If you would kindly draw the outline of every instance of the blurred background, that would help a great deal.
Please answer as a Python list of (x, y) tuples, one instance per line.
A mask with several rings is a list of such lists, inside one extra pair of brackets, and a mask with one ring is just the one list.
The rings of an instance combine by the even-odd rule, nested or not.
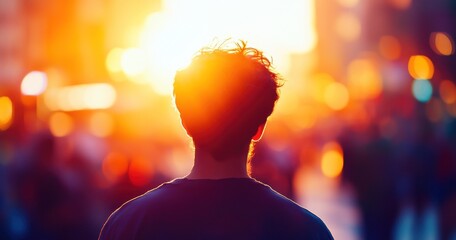
[(456, 60), (455, 56), (456, 20), (456, 1), (448, 0), (276, 0), (226, 1), (186, 0), (0, 0), (0, 235), (2, 239), (95, 239), (109, 214), (127, 200), (173, 178), (185, 176), (192, 167), (191, 142), (182, 128), (172, 101), (172, 84), (174, 71), (185, 66), (200, 47), (228, 38), (245, 40), (273, 58), (274, 65), (286, 80), (281, 90), (281, 98), (271, 118), (263, 141), (258, 144), (252, 163), (252, 175), (320, 216), (338, 239), (456, 239)]

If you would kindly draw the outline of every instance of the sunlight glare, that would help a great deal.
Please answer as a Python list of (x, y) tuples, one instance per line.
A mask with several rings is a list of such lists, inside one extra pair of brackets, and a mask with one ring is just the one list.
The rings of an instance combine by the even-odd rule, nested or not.
[[(274, 56), (274, 65), (278, 68), (286, 69), (289, 53), (307, 53), (316, 46), (316, 33), (314, 25), (314, 5), (313, 0), (262, 1), (258, 0), (253, 1), (233, 0), (221, 7), (218, 1), (204, 0), (187, 1), (181, 0), (164, 0), (162, 12), (151, 14), (145, 22), (140, 38), (140, 49), (143, 49), (147, 60), (147, 80), (159, 94), (170, 94), (175, 71), (188, 65), (196, 52), (203, 46), (230, 38), (234, 40), (241, 39), (245, 40), (251, 45), (263, 50), (266, 56)], [(257, 9), (261, 5), (261, 11), (251, 11)], [(286, 12), (287, 14), (277, 14), (277, 12)], [(222, 7), (221, 11), (212, 11)]]
[(145, 71), (146, 67), (146, 58), (144, 52), (140, 49), (134, 48), (130, 48), (125, 50), (126, 51), (122, 53), (120, 65), (122, 69), (127, 76), (133, 77), (139, 75)]

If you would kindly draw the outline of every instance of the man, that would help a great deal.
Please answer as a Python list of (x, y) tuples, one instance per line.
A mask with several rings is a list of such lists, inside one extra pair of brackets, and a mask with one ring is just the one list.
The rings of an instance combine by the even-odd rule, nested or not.
[(273, 190), (268, 186), (249, 177), (246, 165), (253, 142), (260, 140), (268, 117), (272, 112), (278, 98), (279, 76), (272, 71), (270, 61), (257, 49), (247, 47), (243, 41), (228, 49), (225, 43), (215, 48), (202, 49), (187, 68), (178, 72), (175, 77), (174, 88), (175, 103), (180, 114), (182, 124), (193, 141), (195, 149), (193, 169), (188, 176), (164, 184), (124, 204), (109, 217), (100, 234), (100, 239), (333, 239), (325, 224), (316, 216)]

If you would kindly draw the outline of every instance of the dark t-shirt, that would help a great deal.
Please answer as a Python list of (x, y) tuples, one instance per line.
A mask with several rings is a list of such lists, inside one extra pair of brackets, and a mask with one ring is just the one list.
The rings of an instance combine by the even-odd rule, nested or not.
[(183, 178), (171, 181), (127, 202), (113, 213), (106, 222), (100, 234), (100, 240), (129, 239), (333, 239), (325, 224), (315, 215), (273, 190), (268, 186), (253, 179), (247, 178), (234, 178), (214, 180), (203, 179), (193, 180)]

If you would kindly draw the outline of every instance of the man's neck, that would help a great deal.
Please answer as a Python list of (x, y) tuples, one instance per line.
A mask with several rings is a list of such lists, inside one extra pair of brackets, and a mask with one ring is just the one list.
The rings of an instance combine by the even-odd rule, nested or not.
[(247, 153), (243, 153), (238, 156), (235, 156), (224, 159), (216, 159), (210, 154), (204, 151), (196, 148), (195, 153), (194, 165), (191, 172), (187, 177), (189, 179), (212, 179), (235, 178), (249, 178), (246, 167)]

